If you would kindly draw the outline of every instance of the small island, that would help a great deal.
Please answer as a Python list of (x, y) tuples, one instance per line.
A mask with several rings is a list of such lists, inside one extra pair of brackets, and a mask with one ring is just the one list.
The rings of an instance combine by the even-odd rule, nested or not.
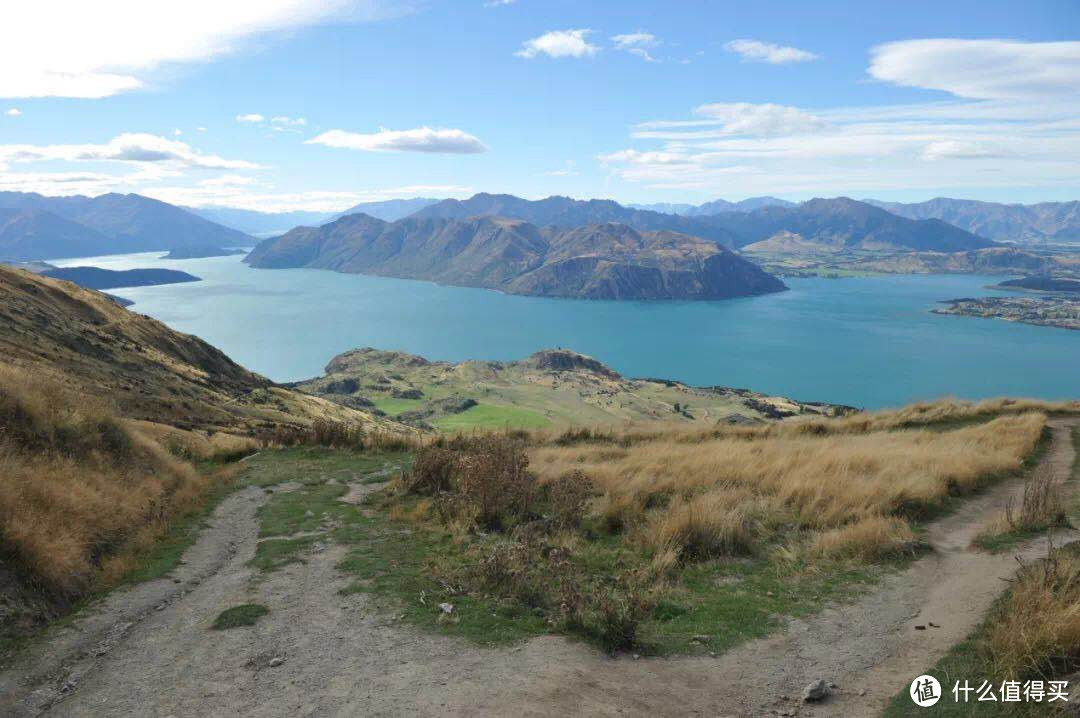
[(160, 258), (164, 259), (177, 260), (218, 257), (221, 256), (228, 256), (240, 254), (246, 254), (247, 250), (239, 248), (233, 248), (229, 249), (218, 247), (196, 246), (189, 247), (177, 247), (172, 249)]
[(1042, 297), (993, 297), (952, 299), (941, 302), (947, 306), (931, 310), (936, 314), (959, 315), (1001, 319), (1018, 322), (1076, 330), (1080, 330), (1080, 296), (1071, 297), (1064, 294), (1055, 294)]
[(155, 268), (124, 270), (110, 270), (88, 266), (54, 268), (39, 272), (44, 276), (69, 281), (85, 288), (99, 290), (132, 287), (151, 286), (189, 282), (201, 281), (201, 278), (182, 271)]

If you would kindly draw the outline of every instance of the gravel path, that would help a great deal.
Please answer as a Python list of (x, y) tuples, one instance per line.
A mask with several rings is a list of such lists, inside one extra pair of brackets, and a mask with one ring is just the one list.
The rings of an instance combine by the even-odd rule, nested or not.
[[(790, 623), (782, 634), (742, 645), (718, 658), (692, 657), (661, 659), (609, 658), (584, 645), (558, 637), (542, 637), (513, 648), (483, 649), (462, 641), (425, 634), (373, 610), (363, 594), (339, 595), (348, 580), (334, 569), (344, 550), (332, 545), (262, 578), (246, 565), (257, 547), (256, 509), (267, 497), (261, 489), (245, 489), (223, 501), (173, 577), (114, 592), (63, 630), (53, 631), (0, 675), (0, 714), (7, 716), (352, 716), (443, 715), (459, 716), (642, 715), (870, 715), (974, 628), (1016, 567), (1015, 554), (1031, 559), (1045, 551), (1045, 540), (1035, 540), (1010, 553), (995, 556), (971, 550), (971, 538), (1023, 487), (1019, 480), (1004, 483), (929, 528), (936, 551), (854, 601)], [(223, 609), (254, 601), (271, 609), (254, 627), (212, 632), (208, 626)], [(1068, 421), (1054, 420), (1052, 445), (1045, 460), (1060, 480), (1067, 476), (1073, 460)], [(840, 690), (825, 704), (805, 707), (798, 699), (802, 687), (817, 677), (835, 682)], [(351, 501), (378, 486), (352, 486)]]

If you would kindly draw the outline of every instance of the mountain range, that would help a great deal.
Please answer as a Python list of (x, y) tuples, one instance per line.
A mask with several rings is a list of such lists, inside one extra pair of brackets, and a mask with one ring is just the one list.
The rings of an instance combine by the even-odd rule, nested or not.
[(763, 196), (750, 198), (736, 202), (719, 199), (698, 205), (679, 203), (658, 203), (641, 205), (639, 204), (627, 205), (634, 208), (687, 216), (705, 216), (727, 212), (747, 212), (769, 206), (794, 207), (796, 203), (770, 196)]
[(345, 215), (362, 213), (387, 221), (397, 221), (440, 200), (432, 198), (410, 198), (360, 203), (340, 212), (322, 212), (304, 211), (270, 212), (218, 206), (198, 208), (184, 207), (187, 211), (222, 225), (254, 236), (263, 237), (279, 235), (299, 226), (318, 226), (335, 220)]
[(136, 194), (107, 194), (96, 197), (77, 196), (53, 197), (32, 193), (0, 192), (0, 259), (24, 261), (28, 260), (176, 249), (205, 251), (230, 246), (249, 246), (254, 242), (247, 234), (217, 224), (170, 204)]
[(445, 200), (417, 212), (412, 217), (463, 219), (476, 216), (496, 216), (522, 220), (540, 226), (571, 227), (616, 221), (642, 231), (668, 230), (711, 240), (732, 248), (738, 248), (768, 239), (780, 233), (794, 234), (809, 242), (849, 248), (960, 251), (992, 246), (993, 242), (935, 219), (915, 220), (904, 218), (872, 205), (847, 198), (815, 199), (793, 206), (768, 205), (749, 212), (729, 212), (691, 217), (628, 208), (610, 200), (577, 200), (558, 196), (532, 201), (508, 195), (479, 194), (467, 200)]
[(925, 202), (908, 204), (870, 200), (865, 201), (901, 216), (913, 219), (938, 219), (979, 235), (998, 241), (1019, 242), (1080, 242), (1080, 201), (1062, 202), (1047, 202), (1029, 205), (997, 203), (946, 198), (936, 198)]
[(363, 214), (351, 214), (320, 228), (300, 228), (260, 243), (245, 260), (255, 268), (313, 267), (346, 272), (429, 280), (451, 285), (485, 287), (516, 294), (597, 299), (720, 299), (781, 291), (786, 288), (782, 282), (750, 262), (709, 240), (669, 231), (641, 231), (621, 223), (590, 224), (573, 228), (539, 227), (522, 219), (471, 215), (463, 219), (423, 216), (424, 211), (391, 224)]
[(511, 195), (479, 193), (466, 200), (447, 199), (420, 210), (411, 216), (421, 218), (463, 219), (479, 216), (519, 219), (535, 225), (567, 228), (612, 222), (628, 225), (640, 231), (671, 231), (703, 238), (731, 247), (735, 238), (724, 229), (698, 219), (626, 207), (612, 200), (577, 200), (562, 196), (553, 196), (539, 200), (528, 200)]

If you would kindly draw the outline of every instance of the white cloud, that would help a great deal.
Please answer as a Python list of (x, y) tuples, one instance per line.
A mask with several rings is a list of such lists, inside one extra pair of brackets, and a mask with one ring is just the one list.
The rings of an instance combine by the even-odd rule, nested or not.
[(199, 132), (202, 133), (203, 133), (207, 131), (207, 128), (202, 126), (200, 126), (195, 129)]
[(659, 44), (659, 40), (651, 33), (639, 31), (635, 33), (623, 34), (612, 36), (611, 40), (615, 43), (616, 48), (621, 49), (627, 49), (633, 47), (654, 47)]
[(159, 3), (136, 0), (101, 0), (97, 2), (71, 2), (67, 0), (40, 0), (36, 2), (6, 2), (0, 32), (0, 97), (59, 97), (100, 98), (144, 87), (157, 69), (166, 64), (206, 61), (240, 48), (249, 38), (332, 20), (359, 22), (410, 12), (412, 3), (386, 0), (229, 0), (187, 0), (180, 12), (166, 12)]
[(264, 122), (266, 118), (262, 115), (257, 113), (250, 113), (246, 114), (241, 114), (236, 116), (236, 121), (242, 123), (258, 124)]
[[(769, 103), (760, 104), (746, 103), (709, 103), (695, 109), (695, 114), (708, 119), (680, 121), (658, 121), (642, 123), (631, 136), (638, 139), (696, 140), (733, 136), (773, 136), (815, 132), (823, 128), (826, 123), (820, 118), (799, 108)], [(685, 128), (710, 128), (686, 132)]]
[(17, 108), (10, 108), (4, 113), (6, 116), (17, 117), (22, 115), (22, 112)]
[(177, 128), (173, 130), (173, 135), (177, 137), (182, 136), (183, 132), (178, 128)]
[(275, 116), (271, 118), (270, 122), (275, 125), (290, 126), (305, 126), (307, 122), (305, 118), (301, 117), (297, 118), (293, 118), (286, 116)]
[(258, 169), (259, 165), (241, 160), (232, 160), (199, 152), (183, 142), (145, 133), (123, 133), (104, 144), (30, 145), (0, 145), (0, 160), (12, 162), (66, 161), (70, 162), (89, 161), (109, 161), (131, 163), (154, 163), (173, 170), (184, 168), (225, 169)]
[(725, 44), (725, 49), (741, 56), (744, 61), (755, 62), (765, 62), (771, 64), (783, 64), (805, 62), (815, 60), (820, 56), (813, 53), (793, 47), (776, 45), (776, 44), (749, 39), (738, 39)]
[(510, 5), (515, 3), (517, 0), (489, 0), (483, 4), (486, 7), (497, 7)]
[(741, 103), (722, 103), (699, 106), (691, 119), (642, 122), (634, 128), (630, 137), (639, 145), (597, 156), (613, 179), (657, 189), (691, 189), (716, 194), (776, 193), (855, 194), (894, 189), (926, 189), (937, 192), (951, 187), (970, 192), (972, 188), (1080, 186), (1080, 100), (1070, 92), (1044, 94), (1040, 99), (956, 101), (901, 105), (813, 109)]
[(328, 131), (306, 141), (305, 144), (319, 144), (331, 147), (367, 151), (398, 151), (432, 153), (472, 154), (485, 152), (487, 149), (478, 138), (459, 129), (448, 129), (426, 127), (397, 131), (382, 128), (378, 132), (366, 134), (350, 132), (337, 129)]
[(639, 57), (647, 62), (661, 62), (650, 54), (649, 49), (660, 45), (660, 40), (654, 35), (648, 32), (638, 31), (640, 32), (612, 36), (611, 40), (615, 45), (616, 49), (624, 51)]
[(585, 37), (593, 31), (586, 29), (569, 29), (571, 30), (552, 31), (531, 39), (523, 43), (521, 49), (515, 54), (520, 57), (531, 59), (543, 54), (553, 58), (580, 58), (593, 56), (599, 51), (599, 47), (588, 42)]
[(942, 90), (960, 97), (979, 99), (1011, 99), (1056, 96), (1080, 97), (1080, 42), (1027, 42), (1004, 40), (925, 39), (887, 43), (871, 49), (871, 64), (868, 71), (874, 78), (905, 86)]
[(923, 150), (921, 155), (923, 159), (930, 161), (949, 159), (980, 159), (1002, 157), (1002, 153), (981, 144), (956, 140), (930, 142)]

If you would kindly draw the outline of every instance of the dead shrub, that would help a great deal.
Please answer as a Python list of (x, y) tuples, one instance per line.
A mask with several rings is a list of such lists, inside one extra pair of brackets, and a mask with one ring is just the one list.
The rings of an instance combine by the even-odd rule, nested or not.
[(429, 495), (435, 495), (441, 492), (449, 492), (453, 487), (453, 480), (460, 466), (461, 458), (458, 452), (432, 445), (422, 448), (416, 453), (411, 470), (404, 476), (404, 488), (407, 493)]
[(1025, 482), (1019, 513), (1017, 513), (1011, 499), (1005, 510), (1006, 521), (1013, 530), (1024, 531), (1040, 530), (1054, 526), (1062, 526), (1067, 525), (1066, 513), (1059, 488), (1054, 480), (1052, 472), (1048, 464), (1041, 464), (1032, 471)]
[(560, 477), (546, 486), (551, 513), (552, 522), (556, 528), (565, 529), (574, 529), (580, 526), (584, 515), (586, 506), (594, 490), (591, 482), (585, 474), (578, 470), (573, 470)]
[(503, 529), (509, 520), (519, 520), (528, 515), (531, 510), (535, 491), (535, 479), (528, 471), (528, 458), (523, 443), (500, 435), (489, 435), (472, 441), (461, 460), (461, 469), (456, 488), (477, 524), (488, 529)]

